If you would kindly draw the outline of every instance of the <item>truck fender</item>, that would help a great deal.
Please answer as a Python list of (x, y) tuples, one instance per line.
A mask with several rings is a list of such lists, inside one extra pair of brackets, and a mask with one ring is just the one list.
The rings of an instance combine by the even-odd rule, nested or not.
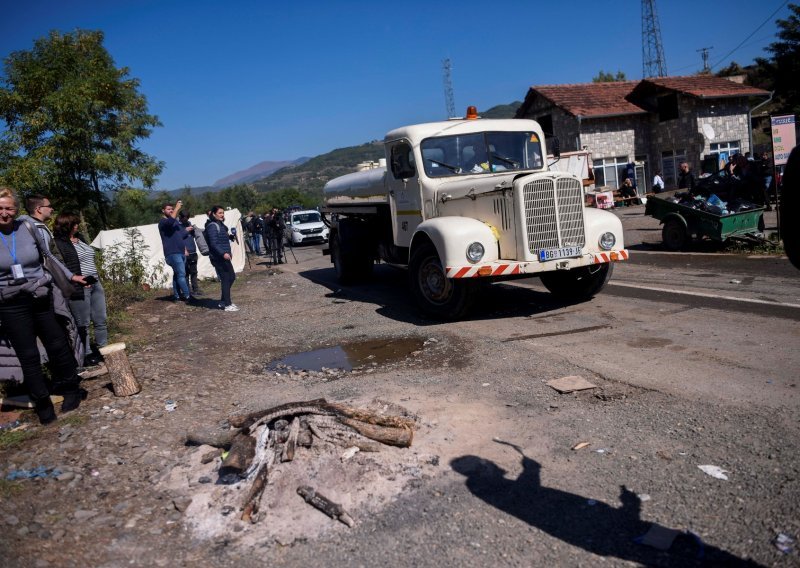
[(660, 220), (660, 224), (663, 225), (667, 223), (671, 219), (675, 219), (679, 221), (688, 231), (688, 222), (683, 216), (675, 212), (673, 212), (666, 215)]
[(476, 219), (454, 216), (446, 216), (427, 220), (418, 225), (412, 240), (410, 254), (423, 242), (428, 239), (434, 246), (444, 267), (465, 265), (469, 263), (466, 256), (467, 250), (470, 244), (477, 241), (483, 245), (485, 253), (480, 263), (498, 261), (499, 253), (498, 240), (490, 226)]
[(624, 237), (622, 224), (620, 219), (612, 213), (601, 209), (597, 209), (589, 207), (584, 209), (586, 245), (590, 250), (598, 250), (599, 246), (599, 239), (602, 234), (606, 232), (612, 232), (616, 238), (616, 243), (613, 249), (624, 249)]

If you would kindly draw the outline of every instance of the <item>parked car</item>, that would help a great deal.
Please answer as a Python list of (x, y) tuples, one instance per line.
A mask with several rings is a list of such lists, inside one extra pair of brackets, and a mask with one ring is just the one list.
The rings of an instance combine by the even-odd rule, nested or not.
[(321, 242), (328, 242), (329, 229), (322, 220), (320, 213), (314, 210), (300, 210), (289, 213), (287, 221), (286, 236), (287, 242), (294, 246), (302, 243)]

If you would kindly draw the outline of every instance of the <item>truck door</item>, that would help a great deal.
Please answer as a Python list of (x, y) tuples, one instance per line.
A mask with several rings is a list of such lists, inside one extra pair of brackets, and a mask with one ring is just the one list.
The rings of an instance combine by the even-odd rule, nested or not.
[(397, 246), (409, 247), (415, 230), (422, 220), (421, 201), (421, 188), (412, 146), (407, 140), (400, 140), (388, 144), (387, 153), (390, 161), (387, 178), (392, 219), (394, 241)]

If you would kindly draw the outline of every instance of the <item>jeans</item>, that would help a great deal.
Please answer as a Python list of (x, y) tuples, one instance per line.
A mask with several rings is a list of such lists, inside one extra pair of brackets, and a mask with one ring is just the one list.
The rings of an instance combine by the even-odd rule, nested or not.
[(96, 346), (103, 347), (108, 343), (108, 333), (105, 291), (99, 281), (84, 290), (84, 300), (69, 300), (70, 310), (75, 318), (84, 347), (84, 351), (88, 356), (91, 352), (88, 329), (91, 321), (94, 328)]
[(189, 298), (190, 294), (186, 279), (186, 264), (185, 255), (181, 253), (177, 253), (166, 256), (165, 261), (173, 270), (173, 294), (176, 299), (181, 298)]
[(197, 277), (198, 273), (197, 269), (198, 257), (198, 253), (190, 253), (185, 257), (186, 267), (186, 279), (187, 285), (193, 293), (199, 293), (198, 279)]
[(251, 236), (251, 249), (254, 254), (260, 254), (260, 233), (253, 233)]
[(54, 390), (63, 394), (77, 391), (80, 379), (77, 374), (77, 364), (65, 330), (58, 322), (53, 309), (52, 294), (38, 299), (27, 295), (4, 302), (0, 302), (0, 325), (7, 336), (20, 363), (23, 375), (23, 382), (33, 402), (46, 400), (50, 394), (42, 367), (37, 341), (37, 336), (44, 346), (48, 356), (49, 364), (53, 376)]
[(210, 258), (212, 263), (220, 278), (221, 284), (221, 302), (226, 306), (231, 305), (232, 303), (230, 291), (233, 283), (236, 278), (235, 271), (230, 260)]

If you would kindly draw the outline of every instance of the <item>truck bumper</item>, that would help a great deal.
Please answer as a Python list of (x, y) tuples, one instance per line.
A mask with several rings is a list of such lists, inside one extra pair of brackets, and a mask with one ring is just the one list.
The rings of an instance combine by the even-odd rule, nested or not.
[(585, 254), (579, 257), (552, 260), (547, 262), (531, 261), (520, 262), (514, 261), (501, 261), (472, 265), (446, 267), (447, 278), (508, 277), (528, 274), (533, 275), (545, 272), (560, 270), (568, 270), (574, 268), (612, 262), (624, 261), (630, 257), (627, 249), (620, 250)]

